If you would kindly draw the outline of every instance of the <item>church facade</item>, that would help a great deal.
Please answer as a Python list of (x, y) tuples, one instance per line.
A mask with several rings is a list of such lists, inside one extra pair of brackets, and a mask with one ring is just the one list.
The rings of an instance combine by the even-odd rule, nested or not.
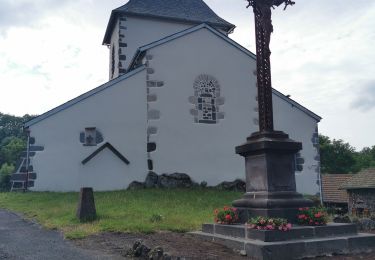
[[(182, 1), (170, 0), (130, 0), (126, 5), (112, 11), (103, 43), (110, 48), (108, 82), (26, 123), (25, 127), (30, 133), (31, 146), (27, 158), (20, 166), (17, 174), (22, 174), (24, 162), (29, 163), (30, 189), (37, 191), (76, 191), (85, 186), (93, 187), (96, 191), (126, 189), (132, 181), (144, 181), (150, 171), (160, 174), (186, 173), (196, 182), (206, 181), (210, 187), (224, 181), (231, 181), (245, 178), (244, 158), (234, 153), (234, 147), (245, 142), (247, 136), (258, 129), (257, 89), (256, 84), (256, 56), (229, 37), (235, 26), (219, 17), (201, 0)], [(298, 191), (310, 194), (319, 192), (318, 180), (319, 175), (318, 123), (322, 118), (274, 89), (273, 96), (275, 129), (288, 133), (292, 139), (303, 143), (303, 150), (296, 155), (296, 178)]]

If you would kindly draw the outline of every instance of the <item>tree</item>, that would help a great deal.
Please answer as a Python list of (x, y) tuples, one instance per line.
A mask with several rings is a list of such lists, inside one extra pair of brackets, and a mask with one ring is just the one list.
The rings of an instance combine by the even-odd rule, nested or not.
[(0, 172), (0, 191), (9, 191), (10, 189), (10, 178), (11, 174), (15, 171), (15, 167), (12, 165), (5, 163), (1, 165)]
[(370, 167), (375, 167), (375, 146), (371, 147), (373, 148), (366, 147), (361, 150), (356, 156), (356, 167), (361, 169), (372, 168)]
[(13, 137), (8, 137), (4, 138), (2, 142), (0, 144), (0, 165), (7, 163), (12, 165), (15, 166), (21, 154), (26, 148), (26, 141), (20, 138), (12, 136)]
[(348, 143), (345, 143), (342, 139), (338, 140), (334, 139), (331, 141), (329, 137), (321, 135), (319, 137), (320, 146), (321, 166), (322, 173), (329, 173), (336, 174), (351, 173), (358, 172), (360, 169), (356, 163), (356, 153), (355, 148)]

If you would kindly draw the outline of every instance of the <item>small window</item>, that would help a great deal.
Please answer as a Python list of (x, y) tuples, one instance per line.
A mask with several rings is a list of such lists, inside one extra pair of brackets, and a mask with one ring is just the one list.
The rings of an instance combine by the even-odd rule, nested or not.
[(111, 59), (111, 77), (113, 78), (115, 70), (115, 47), (113, 44), (112, 48)]
[(89, 128), (85, 128), (85, 140), (84, 145), (89, 146), (93, 146), (97, 145), (96, 138), (96, 129), (95, 127), (91, 127)]

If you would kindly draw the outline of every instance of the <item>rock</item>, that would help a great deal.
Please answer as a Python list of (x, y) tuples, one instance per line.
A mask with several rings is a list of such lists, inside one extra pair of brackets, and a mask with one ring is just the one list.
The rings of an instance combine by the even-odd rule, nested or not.
[(157, 186), (159, 177), (155, 172), (150, 171), (147, 176), (145, 182), (145, 187), (148, 188), (152, 188)]
[(344, 215), (346, 216), (336, 215), (333, 220), (334, 223), (351, 223), (351, 221), (349, 217), (350, 216)]
[(154, 248), (150, 251), (148, 255), (150, 260), (164, 260), (164, 251), (162, 247), (158, 246)]
[(144, 245), (142, 240), (137, 240), (133, 245), (132, 249), (129, 250), (126, 255), (127, 256), (137, 257), (144, 258), (148, 257), (148, 255), (151, 250), (150, 248), (145, 245)]
[(245, 250), (241, 250), (240, 253), (241, 256), (247, 256), (247, 254)]
[(363, 219), (359, 219), (357, 225), (360, 230), (364, 231), (368, 231), (375, 230), (375, 221), (372, 220), (368, 218), (361, 218)]
[(143, 189), (145, 188), (145, 184), (143, 182), (133, 181), (134, 182), (130, 183), (127, 189), (128, 190), (134, 190)]
[(221, 183), (214, 187), (223, 190), (232, 191), (236, 191), (245, 192), (246, 190), (246, 183), (243, 181), (239, 179), (236, 179), (236, 180), (232, 182), (228, 182), (226, 181)]
[(188, 175), (184, 173), (175, 173), (171, 174), (163, 174), (159, 176), (158, 183), (158, 187), (163, 188), (189, 188), (197, 185), (198, 184), (194, 183)]
[(81, 187), (80, 192), (79, 200), (76, 213), (77, 218), (81, 221), (91, 221), (95, 219), (96, 217), (96, 210), (93, 191), (93, 188), (82, 188)]

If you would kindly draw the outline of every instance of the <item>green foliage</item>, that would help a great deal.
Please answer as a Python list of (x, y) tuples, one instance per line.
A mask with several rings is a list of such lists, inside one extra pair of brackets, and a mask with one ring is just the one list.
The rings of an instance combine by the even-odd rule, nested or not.
[(340, 139), (340, 140), (333, 139), (332, 141), (328, 136), (319, 135), (320, 148), (321, 164), (321, 169), (322, 173), (339, 174), (351, 173), (355, 173), (361, 170), (366, 168), (375, 167), (375, 145), (371, 148), (367, 147), (360, 152), (356, 152), (355, 148), (349, 144)]
[[(18, 117), (1, 113), (0, 114), (0, 165), (3, 172), (0, 176), (0, 190), (4, 191), (9, 189), (10, 173), (13, 172), (22, 151), (26, 150), (26, 136), (23, 131), (23, 123), (32, 119), (35, 116), (26, 115), (22, 117)], [(10, 169), (12, 169), (11, 172), (9, 173)]]
[(300, 208), (297, 216), (297, 220), (300, 225), (307, 225), (312, 226), (325, 225), (328, 221), (328, 217), (326, 209), (322, 207), (313, 207), (309, 208)]
[[(40, 193), (36, 192), (24, 193), (0, 193), (0, 207), (22, 213), (27, 217), (35, 219), (45, 227), (62, 230), (67, 238), (82, 238), (90, 234), (106, 231), (121, 232), (136, 232), (149, 233), (164, 230), (179, 232), (186, 232), (200, 229), (202, 223), (212, 222), (212, 213), (214, 209), (231, 202), (240, 196), (240, 192), (221, 191), (210, 189), (149, 189), (145, 190), (102, 192), (94, 192), (95, 200), (98, 217), (94, 222), (80, 223), (75, 216), (79, 193), (58, 193), (46, 192)], [(162, 215), (162, 221), (150, 222), (150, 215)]]
[(7, 137), (5, 138), (4, 138), (0, 145), (0, 164), (5, 163), (16, 165), (17, 160), (20, 158), (20, 154), (26, 149), (26, 143), (23, 139), (16, 137)]
[(10, 175), (15, 171), (15, 167), (12, 165), (5, 163), (1, 165), (0, 170), (0, 191), (9, 191), (10, 189)]
[(253, 218), (249, 219), (248, 223), (249, 227), (253, 229), (264, 230), (275, 230), (286, 231), (291, 230), (292, 226), (286, 219), (280, 218), (275, 218), (269, 217), (260, 216)]
[(214, 219), (216, 223), (223, 224), (232, 224), (237, 223), (238, 219), (238, 212), (236, 208), (234, 208), (227, 206), (225, 206), (221, 209), (215, 209), (214, 212)]

